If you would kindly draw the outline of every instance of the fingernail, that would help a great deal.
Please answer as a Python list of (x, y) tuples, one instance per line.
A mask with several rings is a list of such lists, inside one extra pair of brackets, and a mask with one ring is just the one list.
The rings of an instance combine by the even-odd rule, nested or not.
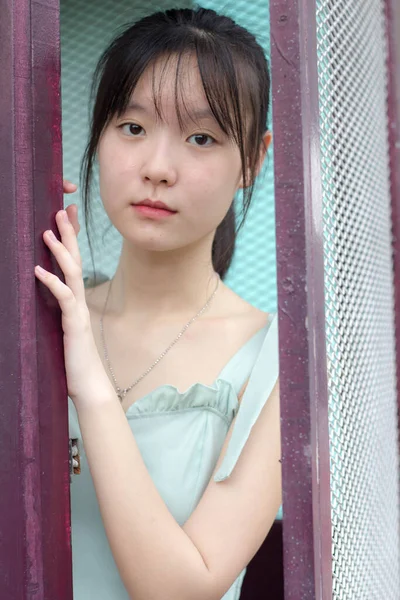
[(57, 239), (53, 232), (50, 229), (47, 233), (49, 237), (52, 241), (57, 241)]
[(62, 216), (65, 223), (69, 223), (70, 222), (68, 216), (67, 212), (65, 211), (66, 210), (62, 211)]

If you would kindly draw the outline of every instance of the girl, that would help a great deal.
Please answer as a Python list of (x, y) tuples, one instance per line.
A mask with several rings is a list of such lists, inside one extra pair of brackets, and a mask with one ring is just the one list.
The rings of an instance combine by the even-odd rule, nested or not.
[[(79, 466), (71, 486), (74, 600), (214, 600), (239, 598), (245, 568), (270, 530), (281, 503), (280, 439), (277, 318), (248, 304), (222, 282), (232, 258), (235, 236), (234, 194), (243, 187), (245, 214), (254, 184), (272, 137), (266, 129), (269, 103), (269, 73), (263, 52), (253, 36), (228, 18), (206, 9), (183, 9), (154, 14), (129, 27), (112, 42), (99, 61), (94, 82), (96, 93), (90, 135), (83, 163), (83, 194), (86, 219), (90, 214), (90, 191), (94, 165), (98, 165), (101, 200), (110, 219), (124, 239), (116, 275), (98, 285), (84, 285), (77, 235), (79, 228), (76, 205), (55, 215), (61, 241), (48, 231), (42, 236), (63, 271), (65, 282), (36, 266), (36, 275), (52, 292), (61, 306), (70, 417), (70, 436), (76, 446), (74, 464)], [(65, 181), (66, 193), (77, 188)]]

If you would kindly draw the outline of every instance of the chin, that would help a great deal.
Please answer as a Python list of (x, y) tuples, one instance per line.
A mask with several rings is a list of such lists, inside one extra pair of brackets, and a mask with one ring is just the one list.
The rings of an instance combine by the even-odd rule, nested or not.
[(154, 252), (164, 252), (173, 251), (185, 246), (186, 244), (175, 243), (170, 240), (163, 239), (163, 236), (157, 236), (153, 233), (148, 235), (140, 235), (136, 236), (120, 232), (124, 239), (124, 243), (139, 251)]

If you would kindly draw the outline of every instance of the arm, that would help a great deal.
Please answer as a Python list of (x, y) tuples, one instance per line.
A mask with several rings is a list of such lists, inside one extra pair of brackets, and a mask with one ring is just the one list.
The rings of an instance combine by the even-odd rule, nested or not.
[[(58, 300), (62, 313), (62, 325), (64, 333), (64, 355), (68, 392), (76, 407), (86, 453), (108, 539), (119, 571), (129, 594), (136, 600), (219, 600), (255, 553), (270, 529), (281, 502), (279, 382), (273, 389), (254, 426), (229, 480), (217, 483), (211, 479), (197, 507), (183, 527), (179, 526), (165, 505), (146, 469), (125, 415), (100, 360), (92, 332), (83, 283), (81, 259), (74, 229), (62, 210), (55, 217), (63, 242), (53, 239), (45, 231), (44, 240), (55, 256), (65, 276), (65, 284), (53, 274), (36, 268), (35, 274)], [(232, 432), (232, 424), (216, 468), (220, 465)]]
[[(107, 395), (101, 404), (92, 409), (87, 405), (78, 412), (82, 436), (106, 532), (114, 558), (128, 593), (136, 600), (197, 600), (219, 600), (260, 547), (274, 520), (281, 502), (279, 382), (278, 382), (255, 425), (231, 477), (226, 481), (218, 483), (211, 480), (199, 504), (182, 528), (178, 525), (161, 498), (144, 464), (123, 410), (113, 394)], [(233, 423), (216, 466), (217, 471), (230, 437)]]

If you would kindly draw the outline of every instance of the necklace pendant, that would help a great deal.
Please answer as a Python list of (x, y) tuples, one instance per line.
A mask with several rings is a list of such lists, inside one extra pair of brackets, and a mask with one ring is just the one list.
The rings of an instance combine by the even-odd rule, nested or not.
[(121, 391), (117, 392), (118, 397), (120, 401), (121, 403), (125, 397), (127, 393), (126, 389)]

